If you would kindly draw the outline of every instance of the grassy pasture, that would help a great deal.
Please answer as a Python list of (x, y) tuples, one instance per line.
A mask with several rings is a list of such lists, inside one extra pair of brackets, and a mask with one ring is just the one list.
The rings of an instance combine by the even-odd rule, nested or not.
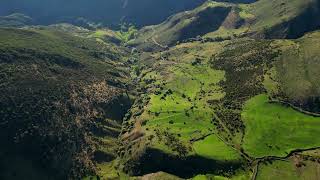
[[(144, 126), (147, 136), (153, 136), (158, 137), (151, 140), (152, 147), (162, 150), (163, 152), (175, 154), (163, 139), (163, 133), (168, 133), (174, 135), (181, 144), (188, 148), (189, 155), (196, 155), (211, 159), (225, 161), (236, 161), (241, 159), (240, 155), (215, 135), (218, 131), (212, 121), (215, 116), (214, 112), (208, 102), (220, 100), (225, 94), (219, 84), (220, 82), (225, 80), (225, 72), (221, 70), (217, 70), (210, 68), (207, 64), (210, 56), (215, 52), (219, 50), (220, 44), (207, 43), (201, 44), (197, 43), (188, 43), (177, 46), (162, 54), (169, 61), (157, 62), (154, 66), (155, 70), (147, 72), (143, 77), (143, 81), (151, 81), (155, 87), (151, 87), (147, 85), (154, 93), (149, 93), (150, 101), (144, 108), (144, 113), (139, 117), (147, 121)], [(158, 53), (153, 56), (157, 57)]]
[(274, 161), (270, 164), (261, 164), (258, 170), (257, 179), (258, 180), (284, 180), (282, 179), (299, 180), (305, 179), (312, 180), (316, 180), (320, 178), (319, 175), (319, 169), (320, 167), (318, 163), (310, 161), (306, 161), (300, 160), (301, 166), (296, 166), (297, 161), (299, 161), (299, 160), (291, 158), (287, 159), (289, 160), (285, 160), (279, 161), (281, 160)]
[(227, 148), (225, 143), (215, 135), (213, 135), (206, 137), (204, 140), (198, 141), (193, 144), (193, 147), (196, 153), (197, 154), (201, 156), (213, 159), (218, 159), (223, 161), (226, 160), (236, 160), (240, 159), (240, 156), (236, 150), (229, 148)]
[[(224, 96), (220, 89), (217, 84), (217, 83), (224, 78), (224, 73), (221, 71), (217, 71), (201, 65), (196, 67), (186, 64), (180, 64), (166, 69), (173, 74), (171, 78), (167, 79), (166, 85), (161, 92), (161, 94), (152, 94), (150, 97), (150, 102), (146, 108), (148, 121), (145, 128), (152, 129), (156, 129), (164, 131), (169, 130), (171, 133), (178, 134), (180, 139), (187, 143), (191, 139), (200, 137), (210, 133), (215, 129), (211, 122), (213, 115), (212, 111), (208, 105), (207, 100), (219, 99)], [(166, 92), (171, 92), (167, 96)]]
[(296, 111), (291, 108), (282, 106), (283, 105), (268, 103), (268, 97), (263, 94), (253, 98), (246, 103), (242, 115), (246, 128), (245, 133), (243, 147), (248, 154), (254, 157), (275, 156), (284, 157), (291, 151), (297, 149), (305, 149), (320, 146), (320, 138), (318, 135), (320, 132), (319, 128), (320, 124), (320, 118), (312, 117)]

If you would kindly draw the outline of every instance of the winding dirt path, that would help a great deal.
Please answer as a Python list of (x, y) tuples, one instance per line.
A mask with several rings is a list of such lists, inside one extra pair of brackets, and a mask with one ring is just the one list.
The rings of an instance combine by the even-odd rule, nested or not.
[(165, 45), (163, 45), (161, 44), (156, 41), (155, 37), (158, 38), (158, 35), (155, 35), (156, 32), (153, 26), (152, 27), (152, 32), (153, 30), (152, 34), (152, 38), (151, 38), (154, 44), (155, 44), (160, 47), (165, 49), (169, 47)]

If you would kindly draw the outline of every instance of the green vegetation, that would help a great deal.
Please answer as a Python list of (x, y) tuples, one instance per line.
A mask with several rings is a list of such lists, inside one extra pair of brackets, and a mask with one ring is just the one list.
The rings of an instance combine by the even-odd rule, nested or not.
[(208, 1), (199, 7), (191, 11), (187, 11), (179, 13), (171, 17), (162, 23), (158, 25), (152, 26), (148, 26), (140, 30), (136, 40), (130, 43), (130, 45), (136, 46), (140, 49), (148, 50), (153, 48), (157, 49), (159, 45), (154, 44), (159, 44), (162, 46), (170, 46), (175, 45), (177, 41), (181, 41), (185, 40), (199, 36), (205, 35), (207, 33), (217, 30), (223, 22), (226, 17), (230, 11), (231, 8), (229, 4), (224, 3), (220, 2)]
[(277, 161), (273, 162), (271, 163), (273, 164), (267, 165), (262, 164), (259, 168), (259, 174), (257, 179), (260, 180), (265, 180), (270, 179), (274, 180), (289, 179), (291, 180), (298, 179), (296, 180), (300, 179), (297, 171), (295, 166), (292, 162), (282, 161)]
[[(129, 150), (134, 153), (124, 155), (128, 160), (126, 166), (135, 169), (151, 169), (148, 167), (144, 167), (144, 158), (155, 158), (157, 153), (162, 153), (158, 156), (168, 156), (174, 159), (170, 167), (183, 162), (184, 158), (193, 168), (195, 161), (204, 161), (200, 168), (211, 161), (217, 163), (217, 167), (211, 169), (209, 164), (204, 168), (209, 168), (208, 172), (213, 172), (222, 173), (218, 170), (224, 168), (229, 169), (228, 173), (232, 174), (233, 170), (238, 168), (242, 161), (242, 158), (236, 148), (226, 140), (225, 133), (220, 133), (221, 129), (224, 129), (223, 124), (217, 119), (211, 104), (220, 100), (225, 96), (225, 94), (219, 84), (225, 80), (225, 72), (221, 70), (216, 70), (208, 66), (210, 55), (220, 50), (221, 44), (207, 43), (208, 44), (194, 43), (189, 43), (178, 46), (165, 52), (151, 54), (151, 57), (159, 59), (149, 64), (142, 65), (146, 66), (140, 74), (140, 86), (145, 95), (142, 102), (131, 109), (133, 116), (129, 123), (134, 120), (134, 127), (128, 135), (132, 137), (140, 137), (130, 141), (137, 141), (136, 145), (130, 145)], [(184, 177), (192, 177), (192, 172), (198, 172), (197, 167), (183, 175), (184, 170), (177, 166), (177, 175)], [(150, 172), (161, 170), (162, 163), (166, 164), (165, 160), (159, 159), (156, 165), (150, 164), (153, 168)], [(132, 163), (132, 157), (138, 157), (143, 161), (136, 165)], [(143, 137), (138, 136), (138, 131)], [(155, 155), (151, 154), (152, 151)]]
[(296, 180), (306, 179), (311, 180), (315, 180), (319, 179), (319, 164), (316, 162), (301, 159), (301, 157), (297, 156), (299, 157), (294, 157), (284, 160), (279, 160), (270, 162), (272, 163), (262, 164), (260, 165), (257, 177), (257, 180), (281, 180), (285, 179)]
[(115, 31), (108, 29), (99, 29), (89, 34), (91, 35), (87, 36), (90, 38), (95, 38), (99, 41), (114, 42), (112, 43), (121, 44), (119, 43), (125, 44), (132, 40), (136, 38), (137, 31), (138, 31), (135, 26), (131, 25), (127, 27), (127, 25), (125, 24), (123, 25), (122, 25), (120, 30), (116, 31)]
[[(195, 155), (215, 160), (226, 161), (238, 161), (242, 159), (240, 155), (242, 150), (253, 158), (269, 156), (285, 157), (291, 150), (310, 148), (318, 146), (319, 139), (313, 138), (318, 132), (316, 118), (310, 117), (283, 105), (274, 103), (269, 105), (267, 95), (261, 95), (263, 102), (257, 103), (252, 107), (248, 107), (248, 103), (256, 99), (257, 95), (267, 92), (273, 101), (281, 99), (279, 93), (283, 91), (279, 79), (279, 73), (278, 64), (285, 55), (284, 52), (295, 47), (295, 42), (287, 40), (252, 40), (244, 38), (242, 39), (226, 41), (221, 43), (211, 42), (202, 42), (198, 41), (180, 44), (164, 52), (148, 54), (155, 60), (142, 65), (147, 69), (141, 71), (141, 84), (144, 94), (148, 94), (146, 103), (138, 109), (139, 114), (133, 117), (141, 121), (140, 130), (144, 135), (139, 144), (139, 149), (156, 149), (170, 156), (177, 156), (181, 159)], [(139, 151), (137, 156), (144, 156), (144, 151)], [(292, 136), (286, 136), (288, 131), (292, 132)], [(131, 151), (136, 151), (137, 147), (133, 147)], [(315, 39), (316, 35), (308, 35)], [(302, 42), (305, 37), (296, 42)], [(212, 68), (207, 68), (210, 62)], [(255, 119), (249, 122), (247, 118)], [(280, 126), (279, 130), (274, 128), (276, 126)], [(311, 51), (310, 56), (316, 53)], [(272, 131), (274, 136), (269, 136)], [(280, 120), (277, 120), (279, 112)], [(307, 62), (317, 63), (309, 60)], [(287, 131), (280, 131), (285, 128)], [(282, 121), (286, 123), (278, 124)]]
[(210, 109), (207, 104), (207, 100), (218, 100), (223, 96), (217, 83), (223, 79), (224, 73), (220, 71), (213, 70), (202, 65), (194, 66), (186, 64), (182, 64), (171, 67), (167, 67), (167, 71), (173, 75), (170, 78), (162, 77), (165, 85), (159, 88), (159, 93), (150, 96), (150, 100), (148, 105), (145, 109), (146, 113), (142, 116), (146, 119), (150, 119), (147, 123), (145, 128), (148, 128), (151, 133), (153, 129), (179, 134), (179, 139), (186, 142), (186, 141), (203, 136), (213, 131), (211, 127), (211, 119), (213, 116)]
[[(143, 50), (150, 51), (157, 51), (163, 49), (167, 46), (174, 46), (177, 42), (180, 43), (186, 41), (202, 41), (217, 42), (242, 37), (281, 38), (287, 38), (285, 37), (295, 38), (303, 36), (305, 32), (316, 29), (319, 25), (317, 19), (319, 16), (319, 3), (315, 0), (295, 0), (291, 1), (287, 0), (260, 0), (250, 4), (239, 4), (236, 2), (221, 2), (209, 1), (191, 11), (182, 12), (170, 17), (165, 21), (158, 25), (144, 27), (138, 32), (137, 39), (129, 44)], [(307, 24), (305, 21), (307, 18)]]
[(317, 135), (320, 133), (319, 127), (320, 123), (320, 118), (312, 117), (296, 111), (289, 107), (285, 107), (281, 105), (273, 103), (269, 103), (267, 95), (260, 95), (253, 98), (246, 103), (242, 116), (243, 117), (246, 129), (243, 147), (248, 154), (254, 157), (274, 156), (283, 157), (287, 156), (290, 151), (297, 149), (306, 149), (320, 146), (320, 140)]
[(280, 91), (279, 93), (273, 93), (276, 95), (283, 94), (280, 99), (284, 101), (289, 102), (297, 107), (310, 112), (320, 112), (319, 97), (320, 84), (319, 81), (319, 74), (320, 62), (318, 58), (317, 58), (320, 54), (318, 50), (320, 47), (320, 43), (317, 42), (320, 38), (320, 32), (313, 32), (297, 40), (289, 42), (287, 46), (283, 52), (280, 60), (275, 63), (276, 76), (274, 78), (279, 87)]
[(154, 173), (146, 175), (141, 178), (145, 179), (160, 180), (182, 180), (182, 179), (176, 176), (168, 174), (169, 173), (161, 172), (156, 172), (158, 173)]
[(122, 40), (123, 43), (126, 43), (133, 39), (135, 39), (137, 35), (138, 30), (137, 30), (135, 26), (131, 25), (127, 25), (125, 24), (121, 26), (121, 30), (117, 31), (116, 32), (117, 37)]
[(284, 22), (288, 22), (291, 19), (297, 16), (307, 8), (311, 3), (316, 1), (312, 0), (304, 0), (306, 1), (298, 0), (271, 0), (273, 1), (267, 0), (261, 0), (251, 5), (249, 5), (250, 8), (249, 13), (253, 15), (257, 21), (254, 25), (254, 29), (259, 30), (261, 30), (273, 27), (280, 24)]
[(236, 160), (240, 158), (240, 156), (236, 150), (230, 148), (226, 148), (226, 144), (216, 136), (214, 135), (210, 135), (203, 140), (195, 142), (193, 145), (193, 147), (195, 151), (198, 155), (213, 159), (224, 160)]
[[(188, 59), (177, 59), (177, 61), (182, 61), (184, 62), (177, 63), (172, 66), (167, 66), (167, 63), (159, 63), (157, 69), (162, 69), (158, 67), (163, 67), (163, 71), (164, 77), (157, 73), (154, 76), (154, 71), (150, 71), (150, 73), (144, 75), (144, 81), (153, 81), (148, 79), (153, 77), (156, 81), (153, 83), (156, 88), (151, 88), (155, 93), (150, 96), (150, 101), (145, 111), (146, 116), (151, 116), (152, 120), (148, 121), (146, 128), (161, 126), (163, 129), (170, 128), (173, 133), (181, 132), (181, 138), (188, 139), (192, 138), (191, 133), (202, 128), (203, 126), (204, 134), (211, 132), (206, 129), (210, 123), (212, 115), (210, 108), (206, 105), (208, 100), (218, 100), (224, 96), (217, 84), (224, 78), (224, 72), (222, 71), (214, 70), (208, 67), (204, 64), (194, 65), (191, 64), (191, 59), (187, 64)], [(187, 124), (198, 124), (198, 126), (190, 126)], [(168, 123), (171, 120), (173, 124)]]
[(247, 172), (243, 171), (237, 171), (235, 174), (230, 177), (219, 176), (211, 174), (202, 175), (198, 175), (195, 177), (191, 179), (193, 180), (213, 180), (211, 179), (218, 180), (247, 180), (251, 178), (251, 174)]
[(241, 112), (245, 101), (256, 95), (264, 92), (263, 79), (266, 70), (270, 65), (278, 53), (276, 49), (272, 49), (269, 41), (241, 39), (226, 45), (226, 46), (223, 50), (212, 57), (211, 61), (212, 67), (218, 69), (226, 71), (226, 81), (222, 82), (223, 89), (226, 94), (222, 100), (213, 104), (216, 106), (215, 111), (218, 117), (225, 125), (228, 129), (230, 133), (228, 133), (228, 139), (233, 139), (240, 146), (245, 127), (241, 118)]
[(120, 44), (122, 41), (116, 32), (108, 29), (100, 29), (98, 30), (97, 30), (91, 33), (87, 36), (89, 38), (93, 38), (97, 40), (99, 42), (103, 42), (101, 43), (108, 42), (112, 42), (116, 44)]
[[(91, 174), (95, 171), (92, 156), (97, 162), (111, 161), (115, 156), (116, 142), (111, 149), (104, 147), (111, 145), (102, 140), (118, 137), (121, 128), (116, 122), (121, 120), (130, 103), (126, 96), (122, 96), (125, 90), (124, 85), (128, 77), (122, 62), (125, 51), (120, 48), (109, 49), (110, 45), (106, 45), (60, 32), (46, 29), (36, 30), (0, 29), (0, 123), (0, 143), (1, 147), (0, 156), (10, 153), (14, 156), (27, 158), (14, 161), (7, 167), (7, 159), (1, 158), (0, 165), (2, 170), (15, 174), (19, 174), (18, 179), (23, 174), (33, 177), (46, 175), (58, 179), (77, 179), (86, 174)], [(24, 168), (20, 168), (22, 160), (28, 165), (31, 160), (29, 172), (25, 174)], [(0, 172), (1, 176), (8, 174)]]

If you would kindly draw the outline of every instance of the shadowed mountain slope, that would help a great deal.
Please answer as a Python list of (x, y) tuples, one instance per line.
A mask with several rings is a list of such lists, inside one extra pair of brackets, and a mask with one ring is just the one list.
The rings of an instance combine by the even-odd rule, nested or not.
[(162, 1), (154, 0), (96, 0), (92, 1), (84, 0), (72, 0), (68, 1), (62, 0), (31, 0), (27, 1), (15, 0), (2, 0), (0, 10), (0, 15), (6, 15), (17, 12), (25, 14), (35, 19), (36, 22), (40, 24), (51, 24), (59, 22), (68, 22), (79, 23), (84, 20), (89, 22), (102, 23), (106, 25), (117, 25), (123, 21), (132, 23), (140, 27), (145, 25), (156, 24), (164, 20), (169, 16), (180, 11), (194, 8), (204, 2), (204, 0), (177, 0), (173, 1), (169, 0), (160, 0)]
[[(120, 124), (125, 113), (130, 106), (130, 101), (125, 93), (128, 75), (123, 64), (123, 58), (126, 53), (124, 49), (116, 47), (111, 44), (101, 43), (72, 36), (61, 32), (48, 30), (34, 30), (0, 29), (0, 142), (1, 146), (0, 153), (0, 179), (16, 179), (28, 177), (35, 179), (78, 179), (88, 173), (93, 173), (95, 168), (91, 157), (97, 155), (98, 160), (100, 150), (96, 148), (101, 142), (100, 138), (116, 138), (120, 131)], [(113, 151), (109, 150), (102, 153), (104, 159), (114, 158)], [(14, 160), (9, 164), (10, 158)], [(30, 166), (28, 170), (23, 169)]]
[(221, 2), (209, 1), (201, 6), (191, 11), (182, 12), (171, 17), (159, 25), (148, 26), (140, 30), (138, 34), (138, 38), (128, 44), (141, 49), (150, 51), (155, 50), (164, 49), (168, 46), (172, 46), (180, 41), (221, 41), (244, 36), (250, 37), (271, 39), (276, 38), (297, 38), (302, 36), (307, 32), (316, 30), (320, 25), (318, 20), (320, 16), (320, 3), (316, 0), (292, 0), (294, 1), (282, 0), (273, 1), (265, 0), (261, 0), (250, 4), (240, 4)]

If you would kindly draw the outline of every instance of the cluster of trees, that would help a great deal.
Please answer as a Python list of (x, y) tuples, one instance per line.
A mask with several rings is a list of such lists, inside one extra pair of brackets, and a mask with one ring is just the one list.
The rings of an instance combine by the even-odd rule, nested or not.
[(180, 141), (178, 137), (179, 135), (179, 134), (177, 135), (170, 132), (169, 131), (168, 129), (164, 131), (162, 131), (158, 129), (156, 129), (156, 135), (160, 141), (164, 141), (165, 145), (170, 148), (171, 148), (172, 151), (177, 152), (179, 157), (183, 158), (186, 157), (190, 149)]
[[(10, 48), (4, 50), (3, 47), (0, 51), (1, 66), (0, 71), (0, 147), (1, 145), (0, 153), (10, 153), (14, 156), (26, 158), (34, 163), (35, 169), (42, 168), (41, 172), (55, 179), (79, 179), (86, 174), (93, 174), (95, 170), (95, 166), (91, 158), (95, 150), (95, 143), (92, 137), (95, 129), (97, 120), (106, 118), (112, 114), (113, 109), (108, 107), (118, 107), (117, 102), (112, 100), (117, 99), (122, 93), (120, 89), (110, 85), (105, 81), (113, 81), (113, 76), (106, 80), (107, 75), (98, 75), (94, 72), (89, 75), (88, 70), (85, 65), (75, 59), (60, 55), (45, 53), (41, 50), (37, 51), (30, 50), (23, 48)], [(31, 38), (35, 33), (27, 31), (23, 33), (29, 33)], [(0, 167), (4, 162), (0, 158)], [(111, 105), (111, 101), (116, 103)], [(121, 108), (115, 108), (119, 111)], [(0, 170), (0, 174), (4, 174)]]
[(226, 71), (226, 81), (220, 83), (227, 95), (220, 102), (216, 102), (218, 105), (216, 111), (216, 113), (221, 120), (225, 122), (230, 131), (234, 133), (237, 132), (244, 131), (244, 125), (241, 119), (241, 113), (244, 102), (254, 96), (265, 92), (263, 84), (263, 78), (265, 71), (265, 67), (269, 67), (273, 59), (277, 56), (279, 52), (275, 51), (270, 47), (269, 42), (261, 41), (254, 41), (248, 40), (235, 45), (231, 48), (227, 48), (223, 52), (212, 57), (211, 62), (213, 68)]

